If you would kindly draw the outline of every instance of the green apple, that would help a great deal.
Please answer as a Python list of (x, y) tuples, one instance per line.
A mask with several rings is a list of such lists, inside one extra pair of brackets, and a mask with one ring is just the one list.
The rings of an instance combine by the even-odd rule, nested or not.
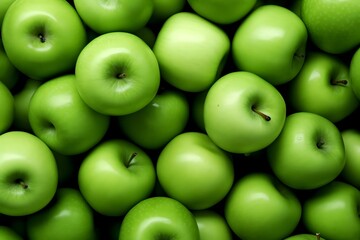
[(96, 32), (100, 34), (111, 32), (133, 32), (145, 26), (152, 15), (154, 4), (152, 0), (137, 0), (125, 1), (121, 0), (109, 1), (87, 0), (74, 0), (74, 5), (76, 10), (86, 25)]
[(355, 128), (347, 128), (341, 131), (341, 132), (344, 143), (345, 149), (345, 165), (341, 173), (342, 179), (347, 182), (360, 189), (360, 157), (359, 159), (360, 153), (360, 131)]
[(356, 50), (354, 50), (353, 54), (350, 60), (349, 69), (350, 78), (351, 86), (355, 94), (360, 101), (360, 47)]
[(83, 102), (75, 86), (75, 78), (74, 74), (68, 74), (49, 80), (41, 85), (32, 95), (29, 105), (29, 121), (33, 132), (49, 146), (53, 150), (61, 154), (68, 155), (73, 155), (83, 153), (91, 148), (99, 142), (104, 136), (108, 129), (110, 121), (110, 117), (99, 113), (95, 111)]
[(286, 238), (283, 240), (325, 240), (325, 239), (321, 237), (320, 233), (311, 234), (307, 233), (300, 233), (293, 235)]
[(308, 52), (308, 53), (303, 66), (299, 73), (289, 84), (288, 92), (289, 96), (286, 102), (295, 112), (310, 112), (318, 114), (328, 119), (333, 122), (338, 122), (346, 118), (356, 110), (359, 105), (359, 101), (353, 91), (350, 80), (348, 65), (341, 59), (333, 55), (318, 51)]
[(206, 209), (204, 210), (198, 210), (192, 211), (198, 226), (200, 235), (200, 240), (232, 240), (232, 236), (233, 234), (223, 215), (222, 215), (214, 210), (210, 209)]
[(316, 190), (316, 192), (308, 197), (303, 204), (303, 222), (305, 227), (311, 232), (320, 232), (322, 237), (328, 240), (333, 239), (351, 240), (360, 239), (360, 219), (359, 215), (360, 203), (360, 191), (355, 187), (346, 183), (338, 181), (334, 181)]
[(106, 216), (121, 216), (125, 215), (127, 211), (140, 201), (150, 196), (154, 188), (156, 177), (155, 168), (149, 155), (139, 147), (128, 140), (120, 139), (111, 139), (99, 143), (92, 151), (87, 154), (81, 163), (78, 173), (78, 183), (80, 191), (86, 200), (95, 211)]
[(14, 230), (8, 226), (2, 225), (0, 225), (0, 239), (7, 240), (23, 240), (23, 238)]
[(357, 0), (331, 0), (333, 1), (325, 0), (302, 0), (301, 7), (301, 12), (300, 16), (308, 30), (309, 37), (314, 44), (320, 49), (325, 52), (335, 54), (345, 53), (357, 47), (360, 43), (360, 31), (358, 27), (360, 24), (360, 18), (357, 16), (360, 10), (360, 6)]
[(216, 25), (194, 13), (188, 12), (179, 12), (169, 17), (162, 26), (157, 36), (153, 49), (159, 63), (162, 78), (171, 85), (181, 90), (189, 92), (197, 92), (205, 90), (211, 86), (221, 73), (227, 60), (228, 54), (230, 50), (230, 40), (225, 31)]
[(284, 184), (296, 189), (308, 190), (317, 188), (329, 183), (339, 176), (345, 164), (345, 149), (343, 140), (340, 131), (336, 125), (326, 118), (314, 113), (304, 112), (295, 112), (287, 117), (283, 129), (277, 139), (271, 145), (267, 147), (267, 157), (273, 172)]
[(264, 5), (257, 8), (248, 15), (239, 25), (234, 35), (232, 42), (232, 53), (235, 65), (239, 70), (248, 71), (258, 75), (274, 85), (280, 85), (290, 81), (296, 76), (302, 67), (305, 59), (306, 47), (308, 37), (306, 28), (300, 17), (290, 10), (284, 7), (276, 5)]
[(80, 52), (86, 44), (86, 32), (82, 22), (78, 14), (69, 2), (62, 0), (34, 0), (30, 1), (24, 0), (16, 0), (8, 9), (3, 20), (2, 33), (2, 38), (5, 50), (9, 59), (15, 67), (29, 78), (44, 80), (63, 74), (74, 69), (76, 60)]
[(170, 0), (172, 1), (166, 0), (153, 0), (153, 11), (150, 19), (149, 20), (149, 24), (155, 25), (158, 24), (162, 25), (164, 21), (171, 16), (175, 14), (183, 11), (186, 5), (187, 1), (185, 0)]
[(209, 90), (204, 103), (204, 122), (206, 131), (210, 138), (220, 147), (228, 152), (237, 153), (251, 153), (263, 149), (275, 140), (282, 130), (286, 116), (286, 104), (281, 94), (275, 87), (265, 80), (251, 72), (240, 71), (229, 73), (223, 76), (214, 83)]
[(257, 0), (206, 0), (187, 0), (188, 3), (193, 11), (199, 15), (209, 20), (218, 24), (231, 24), (241, 20), (255, 7)]
[(1, 134), (9, 130), (14, 120), (14, 98), (12, 92), (8, 89), (6, 85), (0, 81), (0, 106), (1, 104), (0, 113), (0, 134)]
[(228, 154), (217, 146), (213, 142), (205, 133), (195, 132), (183, 132), (172, 139), (161, 151), (158, 157), (156, 165), (157, 176), (160, 184), (167, 196), (178, 200), (188, 208), (192, 210), (200, 210), (209, 208), (220, 202), (228, 193), (234, 181), (234, 168), (232, 160)]
[(27, 217), (26, 225), (27, 233), (29, 240), (43, 240), (47, 239), (58, 240), (76, 240), (83, 239), (89, 240), (96, 239), (95, 230), (95, 223), (93, 211), (78, 190), (74, 188), (64, 188), (62, 187), (57, 189), (57, 191), (51, 203), (43, 209)]
[(172, 138), (181, 133), (182, 133), (187, 125), (189, 117), (189, 104), (185, 95), (180, 91), (169, 89), (171, 90), (161, 90), (149, 104), (137, 112), (118, 117), (119, 126), (122, 132), (132, 141), (141, 147), (148, 149), (159, 149), (165, 146)]
[(130, 211), (126, 214), (120, 227), (119, 240), (156, 240), (161, 239), (184, 240), (200, 240), (199, 231), (195, 218), (191, 212), (182, 204), (176, 200), (168, 197), (151, 197), (143, 200), (130, 209)]
[(134, 32), (135, 35), (139, 37), (151, 48), (152, 48), (156, 40), (156, 36), (157, 37), (155, 32), (154, 29), (151, 28), (147, 26), (144, 27)]
[(20, 76), (21, 76), (19, 71), (14, 66), (10, 61), (3, 47), (2, 41), (0, 37), (0, 82), (4, 83), (9, 89), (14, 89), (16, 84), (19, 82)]
[(286, 186), (276, 179), (273, 175), (263, 172), (252, 172), (238, 179), (234, 185), (225, 202), (224, 207), (224, 215), (227, 222), (232, 230), (240, 239), (255, 240), (261, 239), (274, 240), (283, 239), (291, 234), (299, 224), (301, 216), (302, 208), (300, 201), (291, 189)]
[(137, 111), (146, 106), (155, 96), (158, 90), (160, 83), (160, 72), (158, 63), (154, 53), (148, 45), (140, 38), (133, 34), (125, 32), (112, 32), (98, 36), (85, 46), (80, 54), (76, 64), (75, 74), (76, 78), (76, 85), (80, 95), (86, 104), (98, 112), (108, 115), (126, 115)]
[(3, 21), (3, 19), (9, 7), (15, 0), (2, 0), (0, 3), (0, 37), (1, 35), (1, 28)]
[(44, 208), (51, 200), (55, 194), (57, 188), (58, 176), (56, 162), (53, 154), (47, 145), (37, 137), (27, 132), (15, 131), (10, 131), (0, 135), (0, 185), (2, 193), (0, 196), (0, 213), (11, 216), (22, 216), (32, 214)]

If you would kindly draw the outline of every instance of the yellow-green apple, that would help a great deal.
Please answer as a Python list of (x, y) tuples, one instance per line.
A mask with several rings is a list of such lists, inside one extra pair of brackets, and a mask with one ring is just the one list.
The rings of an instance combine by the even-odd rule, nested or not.
[(307, 197), (303, 204), (303, 224), (309, 232), (319, 232), (324, 239), (331, 240), (338, 240), (336, 239), (349, 240), (360, 239), (360, 219), (359, 215), (360, 203), (360, 192), (358, 188), (344, 182), (338, 181), (332, 181), (332, 182), (316, 190), (314, 194)]
[(286, 105), (284, 99), (278, 90), (268, 82), (254, 73), (242, 71), (228, 73), (223, 76), (214, 83), (210, 88), (205, 99), (204, 106), (204, 121), (206, 132), (213, 141), (220, 147), (228, 152), (237, 153), (251, 153), (262, 149), (266, 147), (275, 140), (282, 130), (286, 116)]
[(179, 12), (169, 17), (164, 23), (159, 31), (154, 45), (153, 50), (158, 60), (161, 72), (162, 79), (177, 88), (184, 91), (191, 92), (197, 92), (205, 90), (210, 87), (222, 72), (224, 66), (228, 59), (228, 54), (230, 50), (230, 40), (225, 31), (218, 26), (192, 12)]
[(128, 140), (122, 139), (110, 139), (106, 141), (103, 141), (87, 154), (81, 163), (78, 173), (78, 182), (79, 188), (82, 194), (91, 207), (97, 212), (106, 216), (123, 216), (136, 204), (142, 200), (150, 196), (154, 188), (156, 176), (155, 169), (152, 160), (149, 155), (138, 146)]
[(347, 128), (341, 131), (341, 132), (344, 143), (345, 149), (345, 165), (341, 173), (341, 178), (345, 181), (360, 189), (360, 130), (355, 128)]
[(174, 0), (170, 1), (166, 0), (153, 0), (153, 4), (154, 4), (151, 18), (149, 20), (149, 24), (154, 25), (159, 24), (159, 25), (163, 24), (164, 21), (171, 16), (184, 10), (184, 9), (186, 5), (186, 0)]
[(118, 0), (112, 1), (84, 0), (74, 0), (74, 6), (79, 15), (86, 25), (94, 31), (100, 34), (111, 32), (133, 32), (145, 26), (149, 20), (152, 14), (154, 4), (152, 0), (140, 0), (122, 1)]
[(168, 144), (163, 147), (158, 157), (156, 165), (156, 171), (159, 182), (166, 195), (179, 201), (191, 210), (200, 210), (209, 208), (220, 202), (228, 193), (234, 181), (234, 168), (232, 160), (229, 155), (215, 144), (205, 133), (197, 132), (184, 132), (174, 137)]
[(0, 239), (7, 240), (23, 240), (23, 239), (15, 230), (8, 226), (2, 225), (0, 225)]
[(257, 8), (248, 15), (239, 25), (232, 40), (232, 54), (236, 67), (240, 70), (252, 72), (263, 78), (274, 85), (279, 85), (290, 81), (298, 74), (304, 62), (305, 58), (307, 39), (307, 30), (300, 17), (290, 10), (282, 6), (274, 5), (264, 5)]
[(286, 238), (283, 240), (324, 240), (326, 239), (322, 238), (320, 233), (311, 234), (309, 233), (300, 233), (293, 235)]
[(4, 83), (11, 90), (15, 88), (15, 86), (19, 81), (21, 75), (20, 73), (10, 61), (3, 47), (2, 41), (0, 37), (0, 82)]
[(34, 0), (30, 1), (24, 0), (16, 0), (8, 9), (3, 20), (2, 31), (2, 38), (5, 51), (10, 61), (17, 69), (30, 78), (44, 80), (60, 75), (73, 70), (75, 66), (76, 59), (86, 43), (86, 30), (79, 16), (76, 11), (69, 2), (62, 0)]
[(2, 194), (0, 194), (0, 213), (10, 216), (23, 216), (32, 214), (44, 208), (52, 199), (56, 192), (58, 180), (58, 175), (56, 162), (53, 153), (47, 145), (36, 136), (26, 132), (18, 131), (10, 131), (0, 135), (0, 183)]
[(225, 202), (224, 207), (224, 215), (227, 222), (232, 230), (240, 239), (255, 240), (261, 239), (274, 240), (283, 239), (291, 234), (299, 224), (301, 217), (302, 207), (298, 198), (292, 190), (282, 183), (275, 177), (271, 174), (263, 172), (251, 172), (238, 179), (234, 185)]
[(44, 83), (34, 92), (29, 104), (29, 121), (33, 132), (49, 146), (53, 150), (61, 154), (68, 155), (74, 155), (83, 153), (91, 148), (99, 142), (104, 136), (108, 129), (110, 121), (110, 117), (97, 112), (84, 103), (79, 94), (75, 85), (75, 78), (74, 74), (68, 74), (49, 80)]
[(78, 189), (61, 187), (57, 189), (57, 191), (52, 201), (43, 209), (33, 214), (29, 215), (26, 221), (26, 227), (27, 235), (29, 240), (42, 240), (46, 239), (59, 240), (78, 240), (80, 239), (93, 240), (97, 239), (95, 232), (95, 223), (93, 211), (81, 194)]
[(14, 98), (12, 93), (5, 84), (0, 81), (0, 106), (1, 104), (0, 111), (0, 134), (1, 134), (9, 130), (14, 120)]
[(200, 240), (199, 231), (195, 218), (189, 209), (188, 209), (178, 201), (172, 198), (166, 197), (155, 196), (143, 200), (130, 209), (124, 218), (120, 228), (119, 240), (136, 240), (143, 239), (152, 240), (161, 239), (184, 240)]
[(318, 114), (328, 119), (333, 122), (338, 122), (346, 118), (358, 108), (360, 102), (353, 91), (351, 84), (349, 73), (349, 66), (341, 59), (334, 55), (325, 53), (320, 51), (307, 52), (307, 56), (303, 66), (299, 73), (288, 85), (288, 96), (287, 100), (288, 106), (297, 112), (310, 112)]
[(79, 93), (85, 103), (98, 112), (108, 115), (126, 115), (137, 111), (146, 106), (155, 96), (158, 90), (160, 83), (160, 72), (158, 63), (154, 53), (150, 47), (139, 37), (131, 33), (123, 32), (112, 32), (99, 35), (87, 44), (81, 52), (76, 63), (75, 74), (76, 78), (75, 82)]
[(317, 188), (329, 183), (339, 176), (345, 164), (345, 149), (343, 140), (340, 131), (336, 125), (326, 118), (314, 113), (306, 112), (296, 112), (287, 116), (284, 126), (279, 136), (271, 145), (267, 147), (267, 157), (271, 168), (274, 174), (286, 185), (296, 189), (308, 190)]

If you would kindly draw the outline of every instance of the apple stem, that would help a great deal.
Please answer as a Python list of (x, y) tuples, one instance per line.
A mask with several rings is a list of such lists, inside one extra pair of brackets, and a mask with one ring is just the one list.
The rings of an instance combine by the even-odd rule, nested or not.
[(260, 115), (262, 117), (267, 121), (270, 121), (271, 119), (271, 117), (261, 112), (256, 109), (254, 108), (256, 107), (252, 107), (252, 110), (256, 113)]
[(45, 43), (46, 40), (44, 35), (41, 33), (39, 34), (38, 35), (38, 36), (41, 42), (44, 43)]
[(133, 152), (128, 161), (127, 167), (128, 166), (129, 166), (134, 158), (136, 157), (138, 153), (134, 152), (134, 154)]
[(15, 181), (17, 184), (21, 184), (19, 185), (23, 187), (23, 189), (27, 189), (28, 187), (28, 186), (22, 179), (18, 179)]
[(124, 73), (119, 73), (118, 75), (117, 73), (117, 78), (120, 79), (124, 79), (126, 76), (126, 74)]
[(344, 79), (340, 79), (342, 80), (332, 80), (331, 83), (333, 85), (344, 85), (344, 86), (348, 84), (348, 81)]
[(316, 233), (316, 239), (319, 240), (321, 239), (320, 233)]

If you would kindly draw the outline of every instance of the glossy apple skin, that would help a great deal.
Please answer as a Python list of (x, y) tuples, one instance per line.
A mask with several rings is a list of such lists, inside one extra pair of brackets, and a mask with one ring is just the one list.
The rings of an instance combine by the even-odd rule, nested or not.
[(5, 133), (11, 126), (13, 122), (14, 116), (14, 98), (12, 93), (11, 92), (4, 83), (0, 82), (0, 102), (1, 106), (0, 111), (0, 134)]
[(340, 239), (347, 240), (360, 239), (360, 220), (359, 216), (360, 198), (360, 191), (352, 185), (338, 181), (334, 181), (317, 190), (314, 195), (309, 196), (307, 200), (303, 204), (303, 221), (306, 228), (311, 232), (320, 232), (322, 237), (326, 239)]
[(288, 9), (280, 6), (272, 5), (265, 5), (257, 8), (241, 23), (236, 31), (232, 40), (232, 54), (236, 67), (240, 70), (252, 72), (263, 78), (274, 85), (280, 85), (290, 81), (295, 77), (302, 67), (305, 57), (307, 38), (307, 31), (305, 25), (297, 15)]
[(164, 90), (159, 92), (149, 104), (135, 113), (130, 114), (118, 117), (118, 121), (121, 131), (133, 142), (146, 149), (159, 149), (163, 147), (173, 138), (177, 135), (183, 132), (183, 131), (187, 125), (189, 117), (189, 104), (187, 98), (181, 91), (173, 90)]
[(77, 189), (73, 188), (63, 188), (58, 188), (58, 189), (51, 204), (37, 213), (31, 215), (27, 218), (26, 223), (27, 234), (30, 240), (41, 240), (45, 239), (62, 240), (66, 239), (69, 240), (88, 239), (89, 240), (96, 239), (95, 230), (93, 210), (90, 207)]
[(7, 226), (0, 226), (0, 239), (9, 240), (23, 240), (23, 238), (16, 232), (11, 228)]
[[(288, 102), (289, 106), (293, 108), (293, 110), (298, 112), (300, 111), (316, 113), (328, 119), (333, 122), (338, 122), (344, 119), (356, 110), (359, 105), (359, 101), (353, 91), (351, 84), (348, 65), (337, 56), (324, 53), (319, 51), (308, 52), (305, 62), (299, 73), (289, 84), (288, 95), (289, 95)], [(347, 82), (342, 82), (344, 80)]]
[(70, 74), (51, 79), (44, 83), (34, 92), (29, 104), (29, 122), (34, 133), (40, 138), (53, 150), (61, 154), (68, 155), (73, 155), (82, 153), (88, 150), (100, 141), (104, 136), (108, 129), (110, 121), (110, 117), (99, 113), (95, 111), (83, 102), (77, 91), (75, 84), (75, 76)]
[(182, 204), (176, 200), (168, 197), (150, 197), (140, 202), (131, 209), (125, 216), (120, 228), (119, 240), (147, 240), (166, 239), (170, 238), (176, 240), (200, 240), (199, 231), (196, 221), (192, 213)]
[(7, 11), (7, 10), (9, 7), (15, 0), (2, 0), (0, 3), (0, 36), (1, 34), (1, 28), (3, 20), (4, 17)]
[(341, 177), (347, 182), (360, 189), (360, 157), (359, 159), (360, 153), (360, 131), (354, 128), (345, 129), (341, 132), (344, 143), (345, 149), (345, 165), (341, 173)]
[(226, 33), (221, 28), (207, 20), (191, 12), (180, 12), (173, 15), (166, 20), (162, 26), (157, 36), (153, 49), (159, 63), (162, 77), (166, 82), (179, 89), (188, 92), (198, 92), (207, 89), (216, 80), (223, 70), (224, 65), (227, 61), (227, 57), (230, 50), (230, 40)]
[(301, 4), (301, 13), (300, 15), (308, 30), (311, 41), (319, 48), (323, 51), (333, 54), (345, 53), (351, 50), (360, 43), (360, 32), (358, 28), (360, 21), (358, 14), (360, 10), (360, 6), (356, 0), (335, 1), (321, 0), (317, 1), (307, 0), (303, 0)]
[(0, 195), (0, 213), (11, 216), (23, 216), (35, 213), (45, 207), (51, 200), (55, 194), (57, 187), (58, 179), (58, 175), (56, 163), (54, 156), (46, 144), (37, 137), (27, 132), (15, 131), (10, 131), (0, 135), (0, 178), (3, 194)]
[(80, 95), (86, 104), (95, 110), (106, 115), (126, 115), (137, 111), (146, 106), (155, 96), (158, 90), (160, 83), (160, 74), (158, 62), (151, 48), (140, 38), (133, 34), (125, 32), (111, 32), (99, 36), (94, 39), (84, 48), (80, 54), (76, 64), (75, 74), (76, 78), (76, 85)]
[(74, 5), (76, 10), (86, 25), (96, 32), (100, 34), (111, 32), (134, 32), (145, 26), (151, 17), (154, 5), (152, 1), (146, 0), (118, 1), (110, 1), (82, 0), (74, 0)]
[(155, 183), (156, 177), (155, 168), (151, 159), (148, 154), (139, 147), (128, 140), (120, 139), (111, 139), (100, 144), (87, 155), (85, 157), (81, 163), (78, 175), (78, 183), (80, 191), (86, 200), (94, 210), (103, 215), (108, 216), (123, 216), (132, 207), (140, 201), (148, 197), (152, 193)]
[[(209, 136), (218, 146), (227, 151), (234, 153), (249, 153), (257, 151), (264, 148), (274, 141), (279, 134), (284, 124), (286, 116), (286, 104), (281, 94), (275, 87), (265, 80), (254, 74), (249, 72), (240, 71), (226, 74), (216, 81), (209, 90), (205, 99), (204, 108), (204, 121), (206, 132)], [(256, 111), (262, 112), (272, 119), (266, 120), (263, 116), (259, 115)]]
[(276, 240), (285, 238), (294, 231), (300, 221), (302, 208), (300, 202), (297, 197), (290, 189), (280, 182), (272, 175), (265, 173), (251, 173), (238, 179), (228, 196), (224, 206), (224, 215), (227, 222), (234, 233), (241, 239), (255, 240), (260, 239)]
[(279, 136), (267, 149), (267, 157), (273, 172), (283, 183), (293, 188), (306, 190), (318, 188), (334, 180), (341, 172), (345, 164), (345, 149), (341, 134), (336, 125), (329, 120), (317, 114), (306, 112), (297, 112), (287, 116), (283, 130)]
[(351, 86), (355, 94), (360, 101), (360, 48), (356, 49), (358, 50), (355, 50), (351, 59), (349, 67), (350, 77)]
[(228, 154), (217, 146), (213, 142), (205, 133), (195, 132), (185, 132), (174, 137), (162, 150), (157, 160), (156, 169), (158, 180), (165, 193), (169, 196), (179, 201), (188, 208), (194, 210), (202, 210), (213, 206), (221, 201), (228, 193), (234, 181), (234, 169), (232, 160)]
[(79, 16), (73, 7), (67, 1), (61, 0), (54, 0), (50, 2), (46, 0), (37, 0), (31, 1), (23, 0), (19, 0), (9, 7), (3, 21), (2, 32), (2, 38), (5, 50), (10, 60), (15, 67), (29, 78), (41, 80), (46, 80), (74, 69), (76, 60), (80, 52), (86, 43), (86, 31)]

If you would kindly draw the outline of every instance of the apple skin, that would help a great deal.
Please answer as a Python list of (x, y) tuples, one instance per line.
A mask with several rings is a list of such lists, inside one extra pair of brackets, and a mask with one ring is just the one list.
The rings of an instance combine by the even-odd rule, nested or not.
[(345, 164), (345, 149), (342, 137), (340, 131), (334, 123), (327, 119), (317, 114), (306, 112), (298, 112), (288, 115), (282, 131), (276, 140), (266, 149), (268, 161), (273, 172), (283, 183), (295, 189), (308, 190), (317, 188), (329, 183), (339, 176)]
[(149, 20), (152, 14), (154, 6), (153, 1), (145, 0), (117, 1), (109, 1), (85, 0), (74, 0), (74, 5), (76, 10), (86, 25), (96, 32), (100, 34), (111, 32), (134, 32), (145, 26)]
[(0, 112), (0, 134), (5, 133), (11, 126), (14, 120), (14, 98), (12, 93), (11, 92), (4, 83), (0, 82), (0, 101), (1, 105)]
[(231, 24), (236, 22), (242, 19), (255, 7), (257, 0), (209, 0), (206, 1), (202, 0), (186, 0), (194, 12), (195, 11), (199, 15), (215, 23), (220, 24)]
[(300, 221), (302, 209), (301, 203), (291, 189), (280, 182), (272, 175), (264, 172), (252, 172), (238, 179), (234, 185), (225, 202), (224, 209), (224, 215), (227, 222), (232, 230), (240, 239), (255, 240), (260, 239), (275, 240), (282, 239), (290, 235), (295, 229)]
[(358, 14), (360, 10), (360, 6), (357, 0), (334, 1), (322, 0), (312, 1), (314, 0), (302, 0), (300, 17), (307, 27), (310, 39), (318, 48), (327, 53), (336, 54), (346, 53), (356, 47), (360, 42), (360, 32), (358, 28), (360, 21)]
[(85, 157), (81, 163), (78, 173), (78, 182), (79, 188), (82, 194), (91, 207), (97, 212), (106, 216), (123, 216), (132, 207), (140, 201), (150, 196), (154, 188), (156, 177), (155, 168), (151, 159), (148, 154), (139, 147), (128, 140), (120, 139), (110, 139), (99, 144), (89, 153)]
[(360, 48), (356, 49), (358, 50), (354, 50), (354, 52), (351, 58), (349, 67), (350, 77), (351, 86), (355, 94), (360, 101)]
[(318, 114), (328, 119), (333, 122), (338, 122), (346, 118), (357, 109), (359, 105), (359, 101), (353, 91), (351, 84), (349, 73), (349, 68), (347, 64), (337, 56), (318, 51), (307, 52), (307, 56), (304, 64), (298, 75), (288, 84), (288, 101), (286, 101), (293, 111), (302, 112), (310, 112)]
[(141, 147), (147, 149), (159, 149), (165, 146), (172, 138), (181, 133), (182, 133), (187, 125), (189, 117), (189, 104), (185, 94), (180, 91), (171, 89), (159, 91), (152, 101), (145, 107), (134, 113), (118, 117), (119, 126), (121, 130), (128, 138)]
[[(14, 89), (16, 85), (19, 81), (21, 75), (19, 71), (14, 66), (10, 61), (3, 47), (3, 43), (0, 37), (0, 82), (4, 83), (10, 90)], [(0, 25), (1, 27), (1, 22)]]
[(78, 190), (74, 188), (65, 188), (63, 187), (58, 189), (51, 203), (40, 211), (29, 216), (26, 221), (26, 229), (29, 240), (41, 240), (45, 239), (60, 240), (73, 240), (84, 239), (91, 240), (96, 239), (94, 219), (93, 211)]
[(236, 66), (239, 70), (252, 72), (263, 78), (274, 85), (280, 85), (290, 81), (298, 74), (304, 62), (308, 35), (305, 25), (297, 15), (285, 7), (274, 5), (264, 5), (257, 8), (248, 15), (240, 24), (236, 31), (232, 40), (232, 55)]
[(191, 210), (202, 210), (213, 206), (221, 201), (228, 193), (234, 181), (234, 168), (232, 160), (228, 154), (217, 146), (212, 141), (205, 133), (195, 132), (183, 132), (172, 139), (161, 151), (157, 159), (156, 168), (157, 177), (162, 188), (167, 195), (179, 201)]
[(183, 11), (186, 5), (187, 1), (185, 0), (174, 0), (170, 1), (166, 0), (153, 0), (153, 4), (154, 4), (152, 15), (150, 19), (149, 20), (149, 24), (154, 25), (159, 25), (163, 24), (166, 19), (175, 14)]
[(75, 69), (76, 85), (80, 95), (86, 104), (95, 110), (103, 114), (108, 115), (117, 116), (129, 114), (137, 111), (146, 106), (155, 96), (158, 90), (160, 83), (160, 72), (158, 63), (154, 53), (148, 45), (140, 38), (133, 34), (125, 32), (112, 32), (100, 35), (94, 39), (85, 46), (78, 58)]
[(325, 240), (324, 238), (320, 237), (319, 237), (315, 234), (299, 233), (300, 234), (293, 235), (284, 239), (285, 240)]
[(185, 240), (200, 240), (199, 231), (195, 218), (189, 209), (188, 209), (182, 204), (176, 200), (168, 197), (163, 197), (158, 196), (152, 197), (143, 200), (129, 210), (130, 211), (126, 214), (120, 227), (119, 240), (138, 240), (142, 239), (151, 240), (162, 239)]
[(20, 131), (10, 131), (0, 135), (0, 183), (3, 194), (0, 195), (0, 213), (10, 216), (23, 216), (32, 214), (44, 208), (51, 200), (55, 194), (57, 188), (58, 178), (57, 165), (53, 154), (46, 144), (37, 137), (29, 133)]
[(194, 13), (188, 12), (179, 12), (169, 17), (164, 23), (158, 33), (153, 49), (159, 63), (162, 78), (171, 85), (181, 90), (188, 92), (199, 92), (205, 90), (210, 87), (213, 83), (220, 75), (227, 60), (230, 49), (230, 40), (225, 31), (216, 25)]
[(15, 231), (11, 228), (7, 226), (0, 226), (0, 239), (7, 240), (23, 240), (23, 238)]
[(200, 235), (200, 240), (232, 240), (233, 238), (232, 234), (233, 234), (224, 217), (219, 213), (214, 210), (210, 209), (206, 209), (204, 210), (200, 210), (192, 211), (198, 226)]
[[(250, 72), (239, 71), (229, 73), (223, 76), (214, 83), (209, 90), (205, 99), (204, 108), (204, 121), (206, 132), (209, 136), (218, 146), (227, 151), (233, 153), (249, 153), (257, 151), (266, 147), (275, 140), (280, 133), (284, 124), (286, 116), (286, 104), (281, 94), (275, 87), (265, 80)], [(265, 113), (269, 119), (263, 116)]]
[(79, 16), (73, 7), (67, 1), (61, 0), (53, 0), (50, 2), (46, 0), (34, 0), (30, 1), (24, 0), (15, 1), (8, 9), (3, 20), (2, 35), (3, 45), (9, 59), (16, 68), (25, 75), (30, 78), (40, 80), (46, 80), (65, 73), (74, 69), (76, 60), (80, 52), (86, 44), (86, 31), (82, 22)]
[(104, 136), (108, 129), (110, 121), (110, 117), (99, 113), (95, 111), (83, 102), (77, 91), (75, 84), (75, 77), (73, 74), (65, 75), (49, 80), (44, 83), (34, 92), (29, 104), (29, 121), (33, 132), (49, 146), (53, 150), (61, 154), (68, 155), (74, 155), (86, 152), (100, 141)]
[(1, 28), (3, 21), (3, 19), (9, 7), (15, 0), (2, 0), (0, 3), (0, 37), (1, 35)]
[(320, 232), (322, 237), (328, 240), (336, 239), (349, 240), (360, 239), (360, 220), (359, 216), (360, 198), (360, 190), (349, 184), (339, 181), (332, 181), (332, 182), (316, 190), (315, 194), (308, 197), (303, 204), (303, 222), (305, 227), (311, 232)]

